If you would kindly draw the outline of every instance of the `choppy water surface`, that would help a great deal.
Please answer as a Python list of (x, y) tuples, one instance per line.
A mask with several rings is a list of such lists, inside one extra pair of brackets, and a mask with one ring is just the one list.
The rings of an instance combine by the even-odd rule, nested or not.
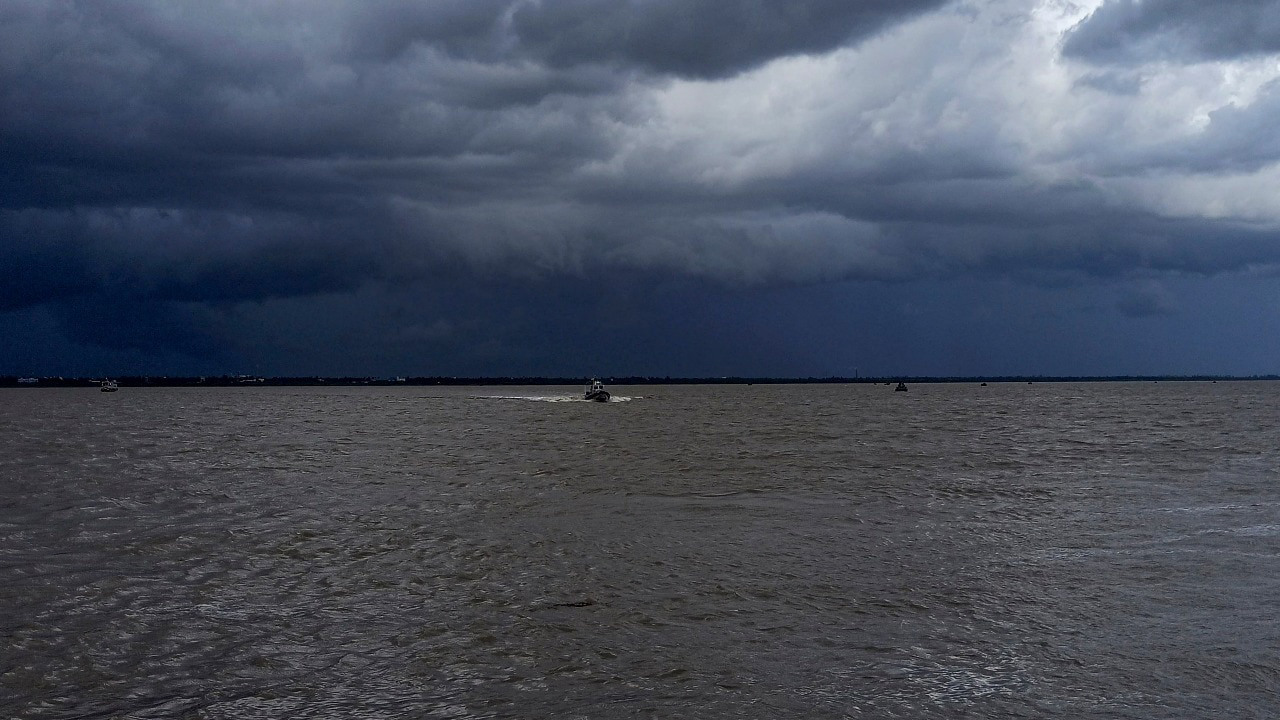
[(611, 387), (631, 403), (560, 402), (572, 389), (165, 389), (0, 391), (0, 714), (19, 718), (788, 717), (1264, 718), (1280, 713), (1280, 456), (1275, 429), (1280, 383), (915, 385), (907, 394), (882, 386)]

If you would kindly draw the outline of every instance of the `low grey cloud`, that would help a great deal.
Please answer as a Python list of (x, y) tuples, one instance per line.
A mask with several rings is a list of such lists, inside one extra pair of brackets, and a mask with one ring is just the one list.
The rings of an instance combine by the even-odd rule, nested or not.
[(1066, 55), (1107, 63), (1129, 63), (1157, 60), (1191, 62), (1209, 59), (1226, 59), (1280, 52), (1280, 4), (1272, 0), (1227, 0), (1219, 2), (1186, 2), (1182, 0), (1107, 0), (1069, 34), (1064, 45)]
[(1084, 75), (1077, 81), (1077, 85), (1089, 87), (1109, 93), (1120, 95), (1135, 95), (1140, 92), (1142, 85), (1142, 79), (1140, 75), (1132, 73), (1108, 71), (1091, 73)]

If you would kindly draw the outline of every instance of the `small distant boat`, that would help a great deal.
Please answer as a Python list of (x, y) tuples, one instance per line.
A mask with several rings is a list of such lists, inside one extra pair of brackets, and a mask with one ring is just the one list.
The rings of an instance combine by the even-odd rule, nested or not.
[(610, 393), (604, 389), (602, 382), (594, 378), (584, 393), (584, 400), (596, 402), (608, 402), (611, 397)]
[(893, 390), (896, 392), (904, 392), (908, 391), (908, 389), (904, 382), (900, 381)]
[(119, 388), (117, 382), (113, 380), (102, 380), (100, 386), (100, 392), (117, 392)]

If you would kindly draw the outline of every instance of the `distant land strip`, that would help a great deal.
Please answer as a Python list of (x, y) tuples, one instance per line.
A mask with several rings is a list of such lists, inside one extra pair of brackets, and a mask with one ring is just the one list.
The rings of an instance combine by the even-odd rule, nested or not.
[[(0, 376), (0, 387), (34, 388), (95, 386), (107, 378), (116, 381), (120, 387), (272, 387), (317, 386), (577, 386), (589, 381), (583, 377), (479, 377), (443, 376), (395, 377), (271, 377), (247, 375), (221, 375), (192, 377), (170, 376), (55, 377), (37, 376)], [(872, 377), (704, 377), (598, 376), (611, 385), (684, 385), (707, 384), (731, 385), (754, 384), (877, 384), (903, 382), (910, 383), (982, 383), (1091, 382), (1141, 382), (1267, 381), (1280, 379), (1280, 375), (1233, 376), (1228, 375), (1017, 376), (894, 376)]]

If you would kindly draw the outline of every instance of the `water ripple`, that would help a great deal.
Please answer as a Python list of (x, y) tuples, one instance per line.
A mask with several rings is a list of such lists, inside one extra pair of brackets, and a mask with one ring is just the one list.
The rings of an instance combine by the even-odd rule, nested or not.
[(953, 717), (1269, 717), (1280, 686), (1280, 638), (1273, 599), (1280, 596), (1280, 458), (1268, 428), (1280, 388), (1267, 384), (1040, 385), (916, 386), (906, 399), (881, 386), (653, 387), (617, 408), (577, 402), (571, 389), (443, 390), (428, 397), (412, 388), (128, 389), (112, 396), (77, 390), (0, 391), (0, 628), (0, 715), (27, 720), (74, 718), (619, 717), (623, 716), (948, 718)]

